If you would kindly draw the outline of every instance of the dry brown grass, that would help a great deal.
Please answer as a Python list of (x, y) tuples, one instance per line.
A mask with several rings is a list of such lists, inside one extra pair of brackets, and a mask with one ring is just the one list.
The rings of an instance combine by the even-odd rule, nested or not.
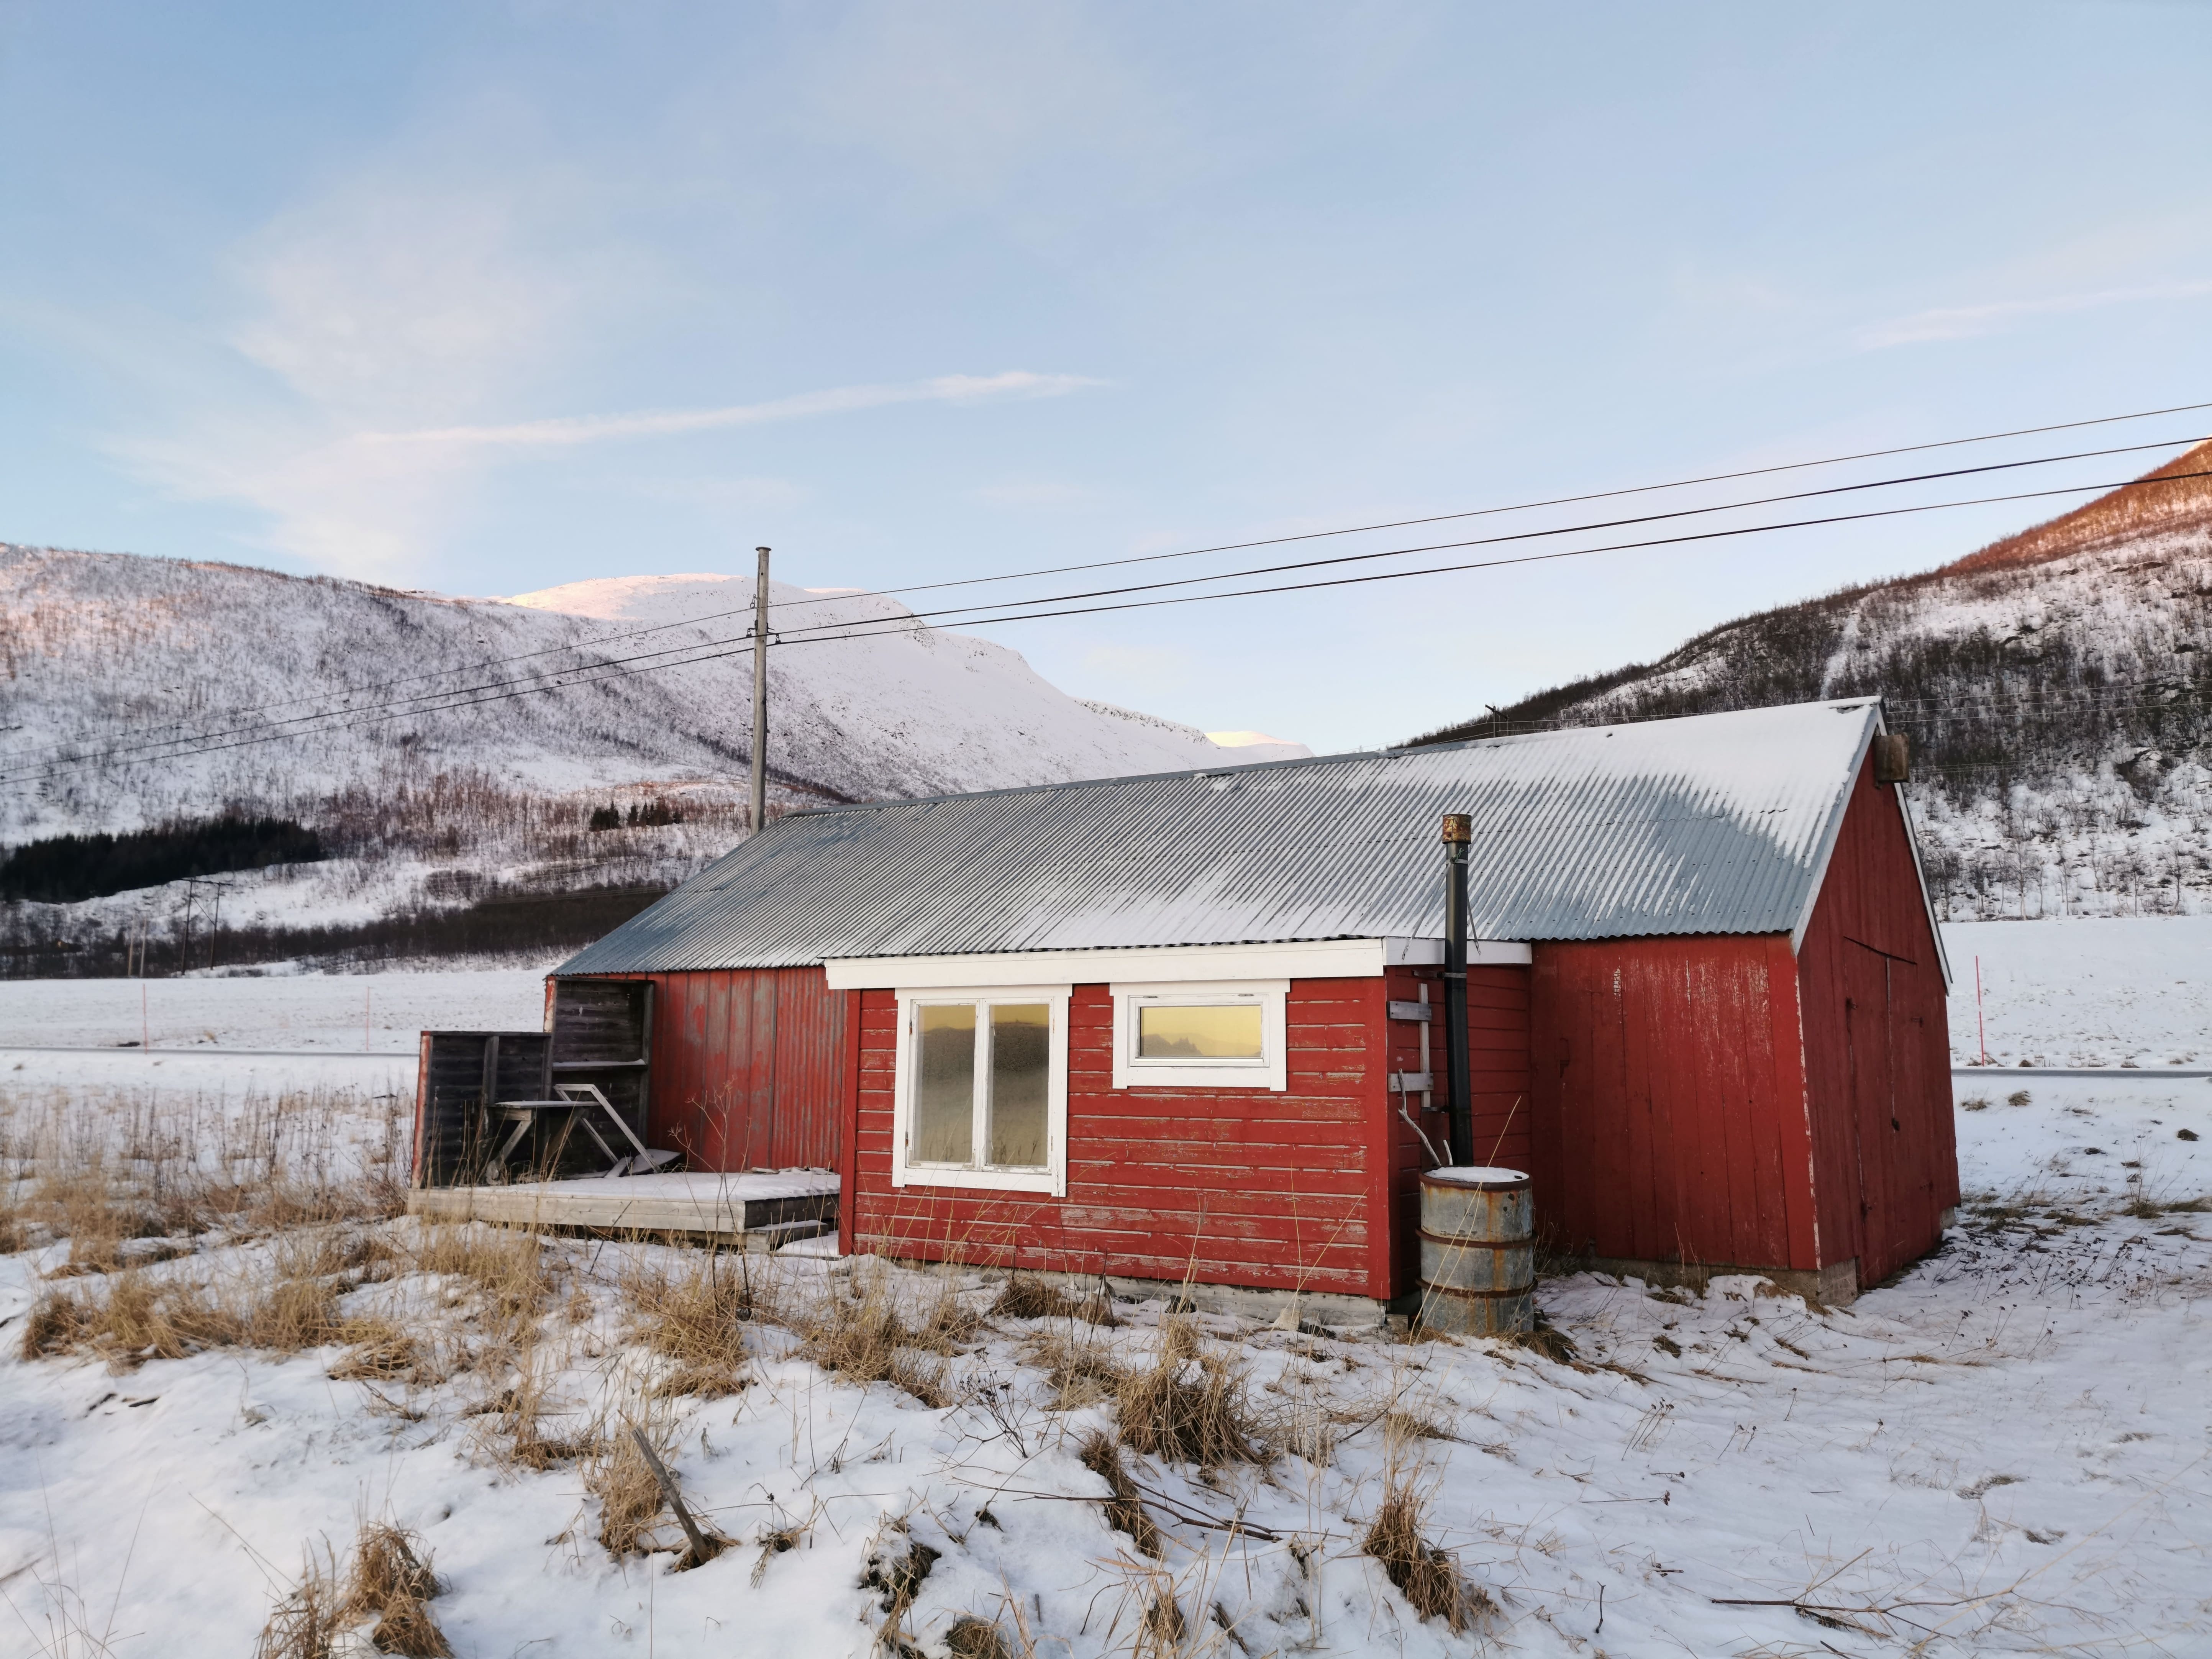
[(1162, 1322), (1160, 1339), (1152, 1364), (1123, 1370), (1113, 1389), (1122, 1444), (1140, 1454), (1212, 1468), (1233, 1462), (1265, 1462), (1257, 1418), (1249, 1401), (1247, 1369), (1227, 1354), (1206, 1349), (1186, 1316), (1170, 1316)]
[(407, 1265), (412, 1272), (461, 1279), (475, 1285), (497, 1316), (508, 1322), (532, 1320), (544, 1310), (563, 1279), (561, 1261), (538, 1235), (526, 1230), (479, 1223), (421, 1224), (400, 1247)]
[(675, 1368), (654, 1386), (655, 1395), (720, 1397), (741, 1389), (747, 1354), (743, 1332), (747, 1324), (774, 1311), (780, 1283), (756, 1269), (749, 1258), (711, 1253), (688, 1255), (678, 1263), (639, 1261), (623, 1275), (620, 1286), (631, 1314), (633, 1334), (653, 1352), (676, 1361)]
[(342, 1635), (373, 1620), (368, 1638), (374, 1650), (410, 1659), (452, 1659), (453, 1651), (428, 1605), (441, 1591), (416, 1534), (388, 1522), (364, 1522), (343, 1575), (328, 1545), (307, 1551), (301, 1579), (277, 1601), (257, 1642), (256, 1659), (328, 1659)]
[(440, 1379), (439, 1370), (424, 1344), (389, 1321), (379, 1318), (349, 1320), (343, 1332), (350, 1349), (327, 1373), (333, 1380), (372, 1382), (406, 1382), (428, 1384)]
[(1425, 1534), (1431, 1492), (1422, 1486), (1418, 1468), (1394, 1449), (1386, 1462), (1383, 1495), (1361, 1541), (1362, 1553), (1373, 1559), (1423, 1620), (1443, 1619), (1455, 1635), (1496, 1613), (1496, 1604), (1483, 1589), (1465, 1579), (1453, 1554), (1429, 1542)]
[(1002, 1631), (999, 1623), (970, 1614), (958, 1616), (945, 1632), (945, 1645), (950, 1659), (1017, 1659), (1017, 1650)]
[(1119, 1323), (1104, 1293), (1095, 1291), (1084, 1297), (1073, 1296), (1063, 1285), (1019, 1273), (1011, 1275), (989, 1310), (990, 1317), (1034, 1320), (1054, 1318), (1079, 1319), (1094, 1325), (1114, 1326)]
[(368, 1109), (352, 1091), (315, 1089), (226, 1101), (141, 1090), (52, 1090), (35, 1100), (20, 1093), (0, 1094), (0, 1175), (29, 1185), (11, 1194), (0, 1228), (10, 1247), (68, 1239), (67, 1274), (104, 1273), (156, 1259), (165, 1253), (147, 1241), (169, 1240), (171, 1255), (185, 1248), (179, 1240), (217, 1231), (238, 1239), (319, 1224), (379, 1220), (400, 1213), (405, 1196), (404, 1130), (394, 1101), (382, 1105), (380, 1140), (362, 1161), (351, 1145)]
[(1079, 1410), (1109, 1399), (1121, 1379), (1122, 1370), (1103, 1343), (1086, 1334), (1049, 1331), (1037, 1334), (1024, 1346), (1024, 1358), (1030, 1365), (1043, 1372), (1053, 1394), (1049, 1407), (1055, 1411)]
[[(647, 1552), (665, 1507), (665, 1497), (658, 1480), (624, 1423), (601, 1440), (583, 1469), (586, 1489), (600, 1504), (599, 1542), (617, 1559)], [(665, 1458), (667, 1444), (665, 1425), (639, 1425)]]
[(411, 1532), (386, 1522), (366, 1525), (356, 1543), (353, 1566), (346, 1585), (343, 1610), (356, 1619), (375, 1619), (370, 1638), (377, 1650), (412, 1659), (451, 1659), (452, 1650), (428, 1606), (442, 1588), (431, 1571), (427, 1553), (418, 1553), (421, 1540)]
[(607, 1442), (600, 1424), (593, 1421), (566, 1432), (551, 1431), (550, 1425), (568, 1414), (551, 1393), (547, 1374), (535, 1347), (526, 1347), (514, 1353), (515, 1381), (476, 1410), (488, 1422), (488, 1430), (479, 1438), (496, 1460), (538, 1472), (581, 1458), (603, 1460), (607, 1454)]
[(378, 1335), (382, 1322), (349, 1322), (337, 1311), (337, 1298), (359, 1281), (349, 1275), (302, 1276), (292, 1269), (317, 1265), (313, 1256), (288, 1261), (281, 1255), (265, 1266), (237, 1270), (219, 1279), (156, 1275), (148, 1269), (130, 1267), (100, 1279), (51, 1290), (34, 1306), (19, 1344), (25, 1359), (93, 1352), (120, 1372), (154, 1358), (176, 1358), (216, 1347), (250, 1347), (284, 1354)]
[(908, 1537), (904, 1519), (891, 1521), (870, 1552), (859, 1586), (878, 1592), (884, 1621), (878, 1634), (878, 1650), (900, 1654), (916, 1651), (904, 1628), (915, 1599), (939, 1556), (939, 1551)]
[(334, 1562), (326, 1551), (319, 1559), (312, 1548), (307, 1551), (301, 1579), (276, 1603), (257, 1640), (254, 1659), (329, 1659), (334, 1640), (346, 1628), (343, 1592)]
[(1414, 1407), (1393, 1407), (1385, 1413), (1382, 1425), (1387, 1443), (1401, 1443), (1423, 1440), (1454, 1440), (1457, 1438), (1449, 1428), (1431, 1413)]
[(1127, 1534), (1141, 1554), (1158, 1559), (1164, 1554), (1161, 1533), (1143, 1504), (1141, 1495), (1128, 1472), (1118, 1440), (1095, 1430), (1086, 1436), (1078, 1452), (1083, 1465), (1106, 1482), (1109, 1495), (1104, 1504), (1104, 1516), (1110, 1528)]
[(900, 1281), (885, 1267), (864, 1276), (856, 1273), (849, 1287), (788, 1311), (786, 1317), (801, 1336), (800, 1354), (823, 1369), (856, 1383), (890, 1382), (927, 1407), (939, 1409), (951, 1402), (947, 1356), (959, 1351), (978, 1334), (982, 1318), (963, 1304), (951, 1285), (938, 1285), (915, 1318), (900, 1305)]

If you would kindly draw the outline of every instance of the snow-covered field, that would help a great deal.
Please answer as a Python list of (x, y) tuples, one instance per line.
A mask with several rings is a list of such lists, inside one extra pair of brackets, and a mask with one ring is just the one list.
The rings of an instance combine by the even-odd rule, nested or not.
[(2212, 915), (2154, 919), (2079, 919), (1946, 925), (1943, 933), (1954, 979), (1950, 1006), (1950, 1034), (1955, 1065), (1978, 1062), (1976, 975), (1978, 960), (1988, 1055), (1996, 1065), (2041, 1066), (2206, 1065), (2212, 1062)]
[(115, 1048), (147, 1042), (155, 1054), (208, 1048), (389, 1052), (413, 1060), (422, 1029), (535, 1030), (543, 1028), (544, 974), (551, 962), (532, 967), (336, 975), (305, 974), (253, 977), (193, 975), (143, 980), (0, 981), (0, 1051), (23, 1047)]
[[(288, 1355), (225, 1340), (176, 1359), (114, 1346), (23, 1359), (26, 1330), (58, 1346), (42, 1296), (106, 1297), (118, 1274), (64, 1276), (72, 1243), (25, 1212), (21, 1250), (0, 1259), (0, 1653), (243, 1655), (325, 1540), (341, 1573), (362, 1523), (388, 1518), (417, 1533), (445, 1586), (430, 1607), (457, 1655), (1267, 1654), (1804, 1655), (2191, 1652), (2212, 1650), (2212, 1084), (2115, 1072), (2107, 1079), (1960, 1079), (1960, 1148), (1968, 1205), (1942, 1253), (1844, 1311), (1814, 1308), (1747, 1278), (1664, 1294), (1588, 1275), (1546, 1282), (1540, 1299), (1572, 1355), (1483, 1343), (1303, 1335), (1210, 1316), (1173, 1335), (1161, 1304), (1117, 1304), (1118, 1326), (990, 1313), (997, 1285), (790, 1255), (748, 1263), (757, 1316), (736, 1325), (730, 1375), (704, 1382), (678, 1316), (697, 1253), (577, 1241), (523, 1245), (360, 1219), (324, 1227), (354, 1244), (309, 1253), (310, 1230), (246, 1225), (116, 1247), (148, 1258), (142, 1283), (200, 1286), (206, 1306), (267, 1308), (322, 1285), (326, 1340)], [(343, 1088), (279, 1113), (234, 1059), (0, 1054), (0, 1151), (19, 1158), (59, 1107), (145, 1150), (163, 1114), (249, 1123), (219, 1151), (247, 1160), (287, 1122), (292, 1171), (312, 1164), (315, 1133), (337, 1169), (387, 1169), (388, 1106)], [(2158, 999), (2096, 989), (2109, 958), (2057, 927), (1983, 951), (2047, 994), (2042, 1027), (2148, 1054), (2174, 1030)], [(1144, 1386), (1164, 1341), (1195, 1347), (1164, 1374), (1240, 1411), (1262, 1461), (1226, 1455), (1214, 1469), (1141, 1449)], [(392, 974), (316, 992), (289, 980), (206, 981), (202, 1026), (224, 1042), (319, 1028), (350, 1046), (341, 1004)], [(1423, 1618), (1361, 1545), (1391, 1492), (1411, 1493), (1421, 1536), (1457, 1555), (1471, 1623)], [(672, 1518), (647, 1516), (644, 1553), (618, 1553), (626, 1422), (646, 1428), (702, 1522), (732, 1545), (685, 1571)], [(420, 975), (438, 1024), (532, 1024), (530, 976), (484, 976), (469, 1004)], [(1081, 1455), (1091, 1431), (1121, 1434), (1132, 1496), (1160, 1533), (1157, 1558), (1109, 1524), (1107, 1482)], [(896, 1310), (912, 1334), (895, 1381), (855, 1384), (837, 1341)], [(29, 1015), (15, 986), (0, 986), (6, 1031), (100, 1029), (58, 988)], [(747, 1282), (724, 1262), (708, 1292), (726, 1310)], [(155, 1063), (204, 1068), (155, 1084)]]

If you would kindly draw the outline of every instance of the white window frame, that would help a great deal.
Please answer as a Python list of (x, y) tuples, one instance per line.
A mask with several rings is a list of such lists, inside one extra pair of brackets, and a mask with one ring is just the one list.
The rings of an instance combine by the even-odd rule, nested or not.
[[(1287, 1090), (1287, 979), (1272, 980), (1113, 983), (1114, 1021), (1113, 1087), (1117, 1090), (1137, 1088)], [(1137, 1056), (1138, 1008), (1144, 1006), (1246, 1006), (1256, 1002), (1262, 1011), (1261, 1055), (1258, 1060), (1147, 1060)]]
[[(1066, 1194), (1069, 985), (1051, 986), (902, 988), (898, 990), (891, 1182), (894, 1188), (914, 1186)], [(908, 1162), (916, 1050), (914, 1040), (918, 1009), (923, 1006), (992, 1004), (1048, 1005), (1048, 1010), (1047, 1163), (1042, 1169), (1008, 1169)], [(979, 1157), (988, 1151), (988, 1104), (981, 1082), (988, 1077), (988, 1053), (982, 1036), (987, 1022), (978, 1019), (977, 1100), (972, 1146)]]

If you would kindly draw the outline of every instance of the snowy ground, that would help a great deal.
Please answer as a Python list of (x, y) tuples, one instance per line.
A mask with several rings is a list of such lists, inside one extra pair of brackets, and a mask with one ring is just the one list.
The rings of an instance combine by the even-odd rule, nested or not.
[[(1305, 1336), (1202, 1318), (1199, 1352), (1243, 1389), (1265, 1462), (1195, 1465), (1132, 1452), (1127, 1467), (1164, 1543), (1156, 1560), (1107, 1523), (1104, 1480), (1078, 1455), (1089, 1431), (1133, 1430), (1084, 1369), (1146, 1371), (1164, 1340), (1161, 1304), (1119, 1304), (1119, 1327), (1000, 1315), (969, 1331), (937, 1298), (985, 1312), (996, 1287), (818, 1258), (773, 1258), (781, 1312), (745, 1322), (738, 1391), (673, 1394), (637, 1276), (696, 1264), (696, 1254), (580, 1242), (544, 1245), (532, 1294), (404, 1222), (349, 1224), (360, 1261), (322, 1276), (340, 1315), (410, 1334), (420, 1364), (367, 1363), (367, 1327), (286, 1358), (228, 1343), (183, 1358), (20, 1357), (42, 1295), (106, 1295), (117, 1275), (61, 1276), (70, 1243), (34, 1224), (0, 1274), (0, 1653), (243, 1655), (321, 1540), (343, 1560), (363, 1520), (387, 1516), (419, 1532), (447, 1588), (432, 1606), (457, 1655), (840, 1655), (909, 1650), (943, 1656), (962, 1615), (998, 1624), (997, 1650), (962, 1626), (963, 1653), (1130, 1654), (1932, 1655), (2212, 1652), (2212, 1084), (2115, 1073), (2107, 1079), (1960, 1079), (1960, 1146), (1967, 1207), (1942, 1253), (1845, 1310), (1820, 1310), (1747, 1278), (1665, 1294), (1589, 1275), (1547, 1282), (1540, 1299), (1573, 1358), (1497, 1345)], [(144, 1142), (161, 1113), (268, 1114), (268, 1085), (247, 1104), (248, 1063), (204, 1051), (191, 1059), (101, 1055), (0, 1056), (0, 1065), (84, 1063), (81, 1076), (0, 1071), (0, 1151), (16, 1157), (58, 1098)], [(2007, 942), (1992, 924), (1950, 933), (2045, 992), (2044, 1030), (2148, 1055), (2180, 1029), (2162, 996), (2103, 989), (2099, 952), (2059, 926)], [(697, 1511), (734, 1547), (687, 1571), (665, 1514), (637, 1555), (605, 1546), (613, 1429), (643, 1424)], [(1496, 1606), (1462, 1634), (1419, 1615), (1360, 1545), (1395, 1476), (1421, 1492), (1421, 1529)], [(301, 1273), (299, 1235), (237, 1227), (168, 1241), (190, 1252), (143, 1269), (146, 1279), (236, 1297)], [(803, 1339), (890, 1305), (926, 1334), (896, 1382), (854, 1385), (809, 1358)], [(340, 1165), (376, 1167), (389, 1104), (329, 1085), (312, 1110)], [(244, 1005), (202, 1024), (225, 1042), (277, 1028)], [(533, 1024), (491, 981), (484, 977), (484, 1024)], [(12, 986), (0, 986), (8, 1030), (27, 1027)], [(57, 989), (46, 1024), (78, 1016)]]
[(2212, 1065), (2212, 915), (2145, 919), (2079, 919), (1947, 925), (1942, 931), (1954, 978), (1949, 1021), (1954, 1064), (1969, 1065), (1978, 1060), (1975, 975), (1978, 958), (1988, 1054), (1995, 1064), (2059, 1066)]

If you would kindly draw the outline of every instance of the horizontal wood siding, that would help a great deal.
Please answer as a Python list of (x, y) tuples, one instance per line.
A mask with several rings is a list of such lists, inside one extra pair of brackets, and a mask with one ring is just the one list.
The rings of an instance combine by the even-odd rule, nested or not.
[(1532, 1030), (1537, 1229), (1555, 1251), (1619, 1258), (1752, 1267), (1813, 1268), (1812, 1188), (1796, 1036), (1787, 1014), (1796, 998), (1796, 969), (1786, 935), (1703, 937), (1539, 944), (1534, 949)]
[(862, 993), (852, 1182), (853, 1249), (895, 1255), (1167, 1280), (1322, 1291), (1376, 1297), (1392, 1295), (1382, 1077), (1375, 1062), (1382, 1036), (1383, 980), (1294, 980), (1287, 1005), (1287, 1091), (1112, 1088), (1112, 998), (1104, 985), (1077, 986), (1070, 1004), (1067, 1198), (890, 1185), (897, 1004), (889, 990)]
[(1940, 1243), (1942, 1212), (1959, 1201), (1946, 994), (1939, 957), (1893, 789), (1874, 783), (1869, 763), (1858, 778), (1796, 964), (1802, 1004), (1823, 1263), (1859, 1258), (1861, 1283), (1871, 1285)]
[[(1476, 1157), (1482, 1163), (1528, 1170), (1534, 1114), (1529, 1101), (1529, 969), (1525, 966), (1470, 966), (1468, 981), (1470, 1076)], [(1386, 1137), (1390, 1151), (1390, 1207), (1393, 1221), (1389, 1273), (1392, 1296), (1407, 1295), (1419, 1287), (1419, 1176), (1435, 1162), (1414, 1130), (1400, 1115), (1400, 1101), (1394, 1094), (1384, 1100)], [(1434, 1111), (1422, 1112), (1416, 1095), (1404, 1107), (1439, 1153), (1449, 1156), (1449, 1099), (1442, 969), (1425, 967), (1391, 969), (1385, 980), (1388, 999), (1416, 1003), (1425, 983), (1432, 1008), (1428, 1059), (1435, 1080)], [(1421, 1070), (1419, 1024), (1395, 1021), (1386, 1024), (1389, 1073)]]

